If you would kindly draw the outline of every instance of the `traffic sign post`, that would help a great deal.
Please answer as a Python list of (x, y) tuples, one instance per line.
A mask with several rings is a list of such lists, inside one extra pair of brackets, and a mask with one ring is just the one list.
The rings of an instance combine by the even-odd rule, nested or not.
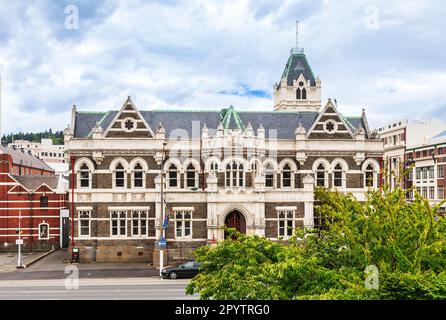
[(156, 243), (157, 248), (161, 251), (159, 251), (160, 255), (160, 276), (162, 276), (162, 271), (164, 267), (164, 248), (165, 250), (167, 246), (167, 242), (164, 236), (161, 236), (161, 237)]
[(18, 240), (17, 238), (16, 243), (18, 246), (18, 253), (17, 268), (22, 268), (21, 259), (21, 246), (23, 243), (23, 239), (21, 239), (21, 211), (19, 211), (19, 221), (18, 236)]

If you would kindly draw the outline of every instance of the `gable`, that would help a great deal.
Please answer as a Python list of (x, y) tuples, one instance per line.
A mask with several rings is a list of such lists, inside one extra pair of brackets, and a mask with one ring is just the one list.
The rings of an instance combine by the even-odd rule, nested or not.
[(123, 105), (120, 111), (116, 115), (107, 128), (104, 133), (104, 137), (109, 138), (154, 138), (154, 133), (129, 97)]
[(43, 193), (50, 193), (54, 191), (49, 188), (49, 187), (44, 184), (42, 185), (34, 191), (34, 192), (38, 193), (36, 192)]
[(15, 186), (8, 191), (8, 193), (12, 194), (15, 193), (28, 193), (28, 190), (26, 189), (22, 186), (18, 184), (18, 185)]
[(354, 137), (353, 133), (349, 125), (345, 122), (344, 118), (340, 115), (336, 108), (329, 99), (324, 109), (322, 110), (310, 129), (307, 134), (307, 138), (310, 139), (353, 139)]

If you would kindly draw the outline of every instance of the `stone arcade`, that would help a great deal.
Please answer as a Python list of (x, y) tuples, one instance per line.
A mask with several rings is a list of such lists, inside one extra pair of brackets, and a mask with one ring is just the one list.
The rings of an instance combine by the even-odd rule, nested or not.
[(314, 76), (302, 48), (293, 48), (281, 79), (274, 87), (274, 112), (247, 112), (231, 106), (220, 111), (140, 111), (129, 97), (118, 111), (98, 112), (80, 112), (73, 106), (71, 125), (65, 130), (66, 158), (74, 160), (75, 245), (80, 248), (81, 261), (143, 261), (157, 263), (159, 253), (155, 246), (162, 233), (161, 189), (170, 215), (169, 225), (166, 231), (168, 264), (191, 258), (193, 249), (225, 238), (223, 228), (225, 224), (247, 234), (254, 234), (272, 239), (286, 238), (292, 235), (294, 228), (314, 227), (313, 206), (315, 185), (352, 193), (360, 199), (365, 199), (364, 192), (369, 188), (378, 188), (380, 183), (380, 164), (384, 145), (369, 129), (364, 111), (360, 117), (346, 117), (339, 113), (336, 104), (330, 100), (321, 106), (321, 79)]

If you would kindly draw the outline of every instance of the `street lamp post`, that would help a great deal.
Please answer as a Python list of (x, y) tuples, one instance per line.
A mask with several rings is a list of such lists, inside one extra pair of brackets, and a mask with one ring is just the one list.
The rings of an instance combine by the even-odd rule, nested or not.
[[(163, 226), (165, 220), (164, 199), (163, 194), (164, 186), (163, 188), (164, 183), (163, 181), (164, 169), (163, 171), (164, 165), (164, 157), (165, 147), (167, 144), (167, 142), (163, 142), (163, 146), (161, 158), (160, 171), (161, 191), (160, 189), (161, 203), (161, 234), (162, 234), (161, 238), (165, 240), (165, 229)], [(161, 277), (164, 263), (164, 252), (162, 244), (160, 242), (160, 275)]]

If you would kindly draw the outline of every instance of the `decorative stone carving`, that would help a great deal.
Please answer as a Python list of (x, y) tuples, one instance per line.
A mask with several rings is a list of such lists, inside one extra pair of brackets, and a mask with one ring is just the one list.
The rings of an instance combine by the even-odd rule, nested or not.
[(136, 194), (132, 194), (132, 201), (143, 201), (144, 199), (144, 194), (142, 193), (134, 193)]
[(297, 153), (296, 151), (296, 159), (299, 163), (300, 165), (304, 165), (307, 159), (306, 153), (302, 151), (298, 151)]
[(218, 190), (218, 185), (217, 187), (218, 182), (218, 178), (216, 176), (214, 172), (210, 172), (212, 173), (207, 177), (207, 191), (210, 192), (217, 192)]
[(127, 200), (126, 194), (124, 193), (117, 193), (113, 194), (113, 201), (118, 202), (123, 202)]
[(93, 159), (96, 163), (97, 165), (101, 165), (102, 161), (103, 161), (104, 157), (103, 153), (99, 151), (93, 151), (92, 153)]
[(365, 141), (365, 130), (361, 127), (359, 125), (355, 131), (355, 139), (359, 141)]
[(82, 193), (78, 195), (78, 201), (82, 202), (91, 201), (91, 194)]
[(245, 130), (245, 132), (247, 137), (252, 137), (253, 135), (253, 129), (251, 123), (249, 122)]
[(64, 143), (66, 143), (70, 141), (72, 139), (73, 135), (73, 131), (70, 127), (70, 125), (68, 125), (68, 126), (64, 131)]
[(257, 137), (260, 139), (265, 139), (265, 130), (262, 124), (261, 123), (257, 131)]
[(295, 131), (296, 140), (304, 140), (306, 136), (306, 129), (303, 127), (301, 121)]
[(360, 165), (365, 159), (365, 153), (361, 152), (357, 152), (355, 156), (354, 155), (354, 159), (357, 165)]
[(95, 140), (98, 139), (102, 139), (103, 137), (103, 130), (101, 126), (100, 127), (99, 122), (97, 122), (95, 126), (92, 130), (91, 138)]
[(206, 124), (205, 122), (201, 131), (202, 135), (202, 139), (207, 139), (208, 137), (208, 131), (209, 131), (206, 125)]
[(159, 125), (156, 130), (155, 137), (157, 139), (159, 139), (164, 140), (165, 138), (165, 129), (162, 123), (160, 121)]

